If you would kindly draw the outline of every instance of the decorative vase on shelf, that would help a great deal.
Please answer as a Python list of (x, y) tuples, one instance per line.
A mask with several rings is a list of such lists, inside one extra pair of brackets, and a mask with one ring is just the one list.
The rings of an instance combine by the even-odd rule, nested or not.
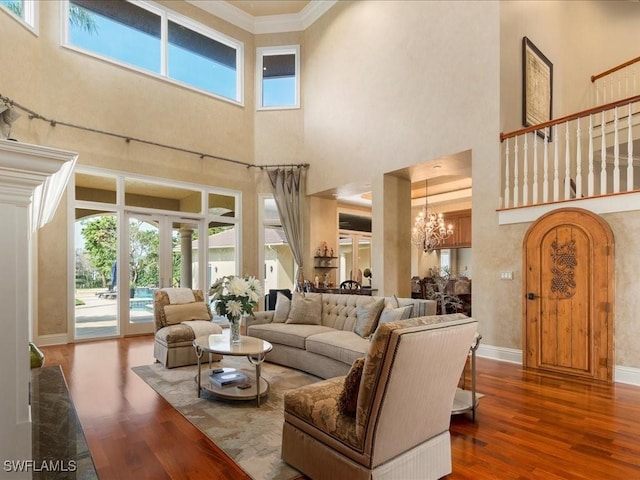
[(232, 317), (228, 320), (230, 320), (230, 343), (235, 344), (240, 343), (240, 325), (241, 321), (240, 317)]

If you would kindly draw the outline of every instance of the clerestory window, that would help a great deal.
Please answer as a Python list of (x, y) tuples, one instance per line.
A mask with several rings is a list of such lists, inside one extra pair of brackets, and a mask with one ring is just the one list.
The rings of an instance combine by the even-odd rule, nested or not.
[(33, 0), (0, 0), (0, 6), (10, 12), (14, 16), (18, 18), (26, 27), (34, 31), (36, 27), (36, 13), (37, 3)]
[(238, 103), (242, 102), (241, 72), (243, 44), (152, 2), (130, 2), (126, 0), (68, 0), (66, 11), (66, 45), (114, 62), (149, 73), (162, 76), (173, 81)]
[(257, 88), (257, 101), (258, 109), (271, 109), (296, 108), (300, 106), (300, 82), (299, 67), (300, 63), (299, 46), (270, 47), (261, 47), (257, 49), (257, 77), (259, 81)]

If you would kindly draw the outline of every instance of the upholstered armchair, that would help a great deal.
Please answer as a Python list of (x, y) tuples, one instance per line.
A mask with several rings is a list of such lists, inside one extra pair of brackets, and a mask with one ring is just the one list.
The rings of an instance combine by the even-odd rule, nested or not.
[[(193, 340), (199, 336), (222, 333), (221, 326), (212, 323), (212, 314), (202, 290), (193, 290), (185, 288), (167, 288), (154, 291), (154, 311), (155, 327), (154, 358), (168, 368), (197, 364), (197, 358), (193, 344)], [(219, 360), (222, 356), (215, 356), (214, 360)]]
[(348, 375), (327, 380), (290, 391), (285, 394), (282, 459), (312, 479), (437, 479), (452, 472), (449, 426), (455, 391), (477, 329), (477, 321), (460, 314), (414, 318), (380, 325), (373, 338), (367, 356), (355, 361)]

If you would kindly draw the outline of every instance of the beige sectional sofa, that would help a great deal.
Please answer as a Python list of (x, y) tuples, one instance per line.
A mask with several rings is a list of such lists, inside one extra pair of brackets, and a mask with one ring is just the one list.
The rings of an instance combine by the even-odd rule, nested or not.
[(247, 319), (247, 334), (270, 342), (274, 347), (267, 357), (267, 361), (295, 368), (326, 379), (347, 374), (355, 359), (365, 356), (369, 349), (370, 337), (381, 323), (436, 314), (436, 301), (418, 299), (318, 293), (302, 293), (295, 292), (291, 301), (279, 293), (275, 311), (257, 312)]

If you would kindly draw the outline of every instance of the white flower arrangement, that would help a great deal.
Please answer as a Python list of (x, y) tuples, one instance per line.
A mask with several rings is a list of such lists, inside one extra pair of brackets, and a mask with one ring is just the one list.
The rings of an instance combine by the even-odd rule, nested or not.
[(262, 288), (260, 282), (254, 277), (225, 276), (217, 280), (211, 287), (209, 293), (215, 303), (215, 309), (219, 316), (226, 316), (231, 323), (239, 322), (242, 315), (252, 315), (254, 307), (256, 307), (262, 295)]

